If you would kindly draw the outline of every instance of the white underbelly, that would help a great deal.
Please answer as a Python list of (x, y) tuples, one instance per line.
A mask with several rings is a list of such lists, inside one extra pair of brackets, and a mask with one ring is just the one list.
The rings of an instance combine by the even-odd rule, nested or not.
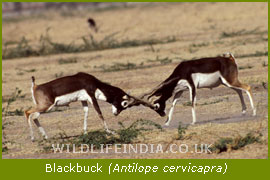
[(219, 71), (212, 73), (196, 73), (192, 74), (192, 78), (195, 86), (198, 88), (211, 88), (219, 86), (221, 84), (221, 80), (220, 79), (221, 75)]
[(72, 102), (79, 101), (87, 101), (87, 100), (91, 101), (91, 99), (87, 92), (85, 91), (87, 90), (78, 90), (80, 91), (76, 91), (72, 93), (71, 93), (56, 97), (55, 100), (55, 106), (64, 106), (68, 105)]

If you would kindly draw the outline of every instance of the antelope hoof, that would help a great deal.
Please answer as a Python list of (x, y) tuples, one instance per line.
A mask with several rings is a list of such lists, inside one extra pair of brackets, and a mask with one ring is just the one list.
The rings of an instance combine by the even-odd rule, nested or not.
[(164, 124), (165, 127), (168, 127), (169, 125), (168, 121), (167, 123)]
[(256, 116), (256, 109), (254, 109), (253, 112), (253, 116)]
[(34, 142), (35, 140), (35, 138), (33, 137), (31, 137), (31, 141)]
[(243, 110), (242, 113), (243, 116), (246, 115), (246, 110)]
[(164, 126), (169, 126), (170, 122), (169, 118), (168, 116), (165, 122)]
[(191, 125), (195, 125), (196, 123), (197, 122), (192, 122)]

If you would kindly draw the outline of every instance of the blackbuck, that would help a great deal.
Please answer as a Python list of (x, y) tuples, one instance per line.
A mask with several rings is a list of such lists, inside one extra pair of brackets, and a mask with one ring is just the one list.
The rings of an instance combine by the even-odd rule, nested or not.
[(231, 53), (227, 53), (222, 56), (205, 58), (194, 60), (181, 62), (175, 69), (171, 75), (151, 92), (146, 94), (141, 97), (142, 99), (147, 97), (148, 102), (152, 105), (153, 109), (161, 116), (165, 116), (166, 101), (173, 96), (173, 101), (172, 106), (170, 109), (168, 117), (165, 123), (166, 127), (170, 124), (175, 106), (180, 97), (184, 91), (188, 90), (190, 95), (190, 100), (192, 104), (192, 117), (193, 119), (192, 124), (196, 123), (195, 105), (196, 101), (196, 95), (197, 89), (202, 88), (209, 88), (211, 89), (217, 87), (222, 84), (234, 90), (239, 96), (242, 106), (242, 113), (245, 114), (246, 112), (246, 105), (242, 93), (242, 91), (246, 92), (249, 98), (250, 102), (253, 112), (253, 116), (257, 115), (256, 114), (256, 109), (254, 105), (251, 92), (251, 88), (249, 85), (240, 83), (238, 79), (238, 69), (234, 57)]
[(110, 133), (114, 133), (109, 130), (98, 104), (97, 100), (105, 101), (112, 104), (112, 113), (116, 116), (123, 110), (134, 105), (142, 104), (148, 106), (148, 103), (143, 102), (136, 98), (129, 95), (119, 88), (100, 81), (100, 80), (89, 74), (80, 72), (80, 73), (70, 76), (63, 77), (43, 84), (37, 85), (35, 83), (35, 79), (36, 78), (32, 77), (32, 85), (31, 89), (32, 97), (35, 107), (25, 111), (25, 115), (29, 125), (31, 138), (33, 142), (34, 138), (31, 120), (32, 119), (38, 128), (45, 139), (48, 138), (43, 128), (39, 123), (38, 118), (41, 113), (49, 112), (53, 107), (62, 106), (68, 106), (72, 102), (81, 101), (83, 107), (84, 113), (84, 124), (83, 129), (85, 134), (87, 131), (88, 103), (91, 103), (98, 114), (104, 125), (105, 130)]

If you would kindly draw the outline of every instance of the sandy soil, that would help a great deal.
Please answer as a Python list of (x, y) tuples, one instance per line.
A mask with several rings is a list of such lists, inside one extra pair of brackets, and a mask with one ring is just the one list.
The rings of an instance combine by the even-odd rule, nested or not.
[[(190, 60), (196, 58), (214, 56), (227, 52), (232, 52), (237, 57), (237, 63), (239, 67), (239, 78), (241, 82), (251, 85), (258, 113), (257, 117), (252, 117), (248, 96), (244, 94), (245, 99), (248, 109), (247, 116), (241, 116), (241, 105), (237, 94), (229, 88), (221, 87), (212, 90), (204, 89), (198, 91), (197, 104), (196, 108), (198, 123), (193, 126), (188, 126), (184, 140), (175, 140), (179, 121), (186, 125), (191, 124), (191, 107), (184, 104), (188, 102), (188, 93), (184, 93), (182, 100), (177, 104), (171, 125), (162, 132), (156, 131), (146, 132), (145, 139), (139, 139), (137, 143), (160, 144), (167, 146), (171, 144), (187, 144), (193, 147), (195, 143), (212, 144), (221, 137), (234, 137), (256, 131), (262, 133), (262, 142), (249, 145), (239, 150), (217, 154), (193, 153), (174, 153), (118, 154), (114, 153), (104, 154), (45, 153), (37, 142), (31, 142), (29, 135), (29, 128), (23, 116), (4, 116), (2, 120), (6, 124), (4, 131), (8, 144), (8, 152), (3, 154), (3, 158), (268, 158), (268, 90), (262, 85), (268, 82), (268, 57), (264, 55), (255, 55), (259, 52), (268, 52), (268, 26), (267, 3), (162, 3), (151, 6), (139, 6), (131, 8), (102, 11), (86, 11), (75, 13), (67, 18), (56, 12), (52, 12), (38, 18), (27, 18), (16, 21), (3, 21), (2, 33), (3, 43), (18, 41), (23, 37), (27, 38), (33, 46), (37, 44), (41, 35), (45, 33), (48, 27), (50, 35), (55, 42), (82, 44), (81, 37), (92, 33), (97, 40), (101, 40), (108, 35), (117, 32), (116, 39), (121, 40), (127, 39), (132, 40), (160, 39), (174, 36), (177, 40), (171, 43), (135, 47), (112, 49), (98, 51), (69, 54), (61, 54), (36, 57), (19, 58), (2, 61), (2, 99), (11, 98), (17, 86), (25, 97), (18, 99), (9, 106), (9, 111), (30, 108), (33, 104), (30, 91), (32, 74), (36, 77), (36, 83), (40, 84), (56, 78), (60, 75), (70, 75), (81, 71), (89, 73), (104, 81), (121, 88), (132, 95), (138, 96), (149, 91), (169, 76), (173, 70), (181, 60)], [(71, 135), (77, 135), (82, 132), (83, 122), (83, 112), (81, 104), (79, 102), (71, 104), (70, 108), (64, 108), (62, 112), (53, 112), (41, 115), (40, 120), (50, 138), (61, 132)], [(155, 112), (142, 106), (132, 108), (122, 112), (119, 116), (114, 117), (111, 112), (111, 106), (104, 102), (99, 102), (101, 109), (110, 128), (119, 128), (118, 121), (128, 125), (140, 118), (150, 120), (163, 125), (166, 118), (159, 117)], [(145, 68), (111, 72), (104, 72), (98, 67), (102, 65), (110, 66), (116, 63), (129, 63), (149, 65)], [(88, 122), (89, 130), (101, 129), (102, 125), (96, 113), (90, 107)], [(101, 30), (95, 34), (87, 27), (86, 21), (87, 17), (94, 17)], [(150, 63), (146, 60), (155, 60), (157, 57), (161, 59), (167, 57), (173, 61), (167, 64)], [(59, 59), (69, 59), (74, 57), (78, 62), (70, 64), (59, 64)], [(245, 33), (225, 38), (221, 34), (240, 31)], [(41, 139), (38, 129), (34, 127), (36, 139)], [(167, 110), (171, 107), (170, 99), (167, 103)], [(2, 108), (7, 107), (7, 102), (3, 101)]]

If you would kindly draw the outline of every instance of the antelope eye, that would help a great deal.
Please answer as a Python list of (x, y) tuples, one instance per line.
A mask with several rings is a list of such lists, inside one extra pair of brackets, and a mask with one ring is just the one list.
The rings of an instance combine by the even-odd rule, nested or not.
[(120, 104), (125, 108), (128, 106), (128, 101), (124, 101)]
[(157, 104), (154, 104), (154, 109), (156, 110), (160, 108), (160, 104), (159, 103), (155, 103)]

